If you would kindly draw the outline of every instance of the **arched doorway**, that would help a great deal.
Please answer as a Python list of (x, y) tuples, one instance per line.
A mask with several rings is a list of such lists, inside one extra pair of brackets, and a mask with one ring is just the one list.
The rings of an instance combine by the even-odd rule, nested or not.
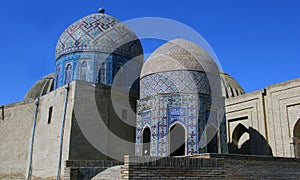
[(251, 154), (250, 141), (250, 135), (248, 130), (244, 125), (240, 124), (238, 124), (234, 130), (232, 136), (232, 141), (229, 148), (229, 153), (236, 154)]
[(300, 119), (298, 119), (298, 120), (294, 127), (294, 133), (293, 131), (294, 136), (295, 150), (295, 157), (300, 158)]
[(186, 135), (185, 130), (183, 126), (177, 123), (170, 128), (169, 137), (169, 148), (170, 156), (181, 156), (185, 155), (185, 142), (186, 140), (185, 133)]
[(151, 135), (151, 131), (149, 127), (146, 127), (143, 132), (143, 152), (142, 150), (143, 155), (148, 156), (150, 155), (150, 149)]
[(207, 148), (207, 152), (210, 153), (218, 153), (218, 141), (217, 137), (218, 133), (216, 128), (213, 126), (209, 126), (206, 131)]

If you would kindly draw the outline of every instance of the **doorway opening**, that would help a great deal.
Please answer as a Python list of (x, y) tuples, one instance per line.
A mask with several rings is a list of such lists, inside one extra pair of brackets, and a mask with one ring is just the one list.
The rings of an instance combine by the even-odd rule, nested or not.
[(151, 135), (151, 131), (149, 127), (146, 127), (143, 132), (143, 155), (148, 156), (150, 155), (150, 147)]
[(177, 123), (170, 128), (169, 137), (170, 156), (181, 156), (185, 155), (185, 144), (186, 140), (185, 135), (185, 130), (183, 126)]

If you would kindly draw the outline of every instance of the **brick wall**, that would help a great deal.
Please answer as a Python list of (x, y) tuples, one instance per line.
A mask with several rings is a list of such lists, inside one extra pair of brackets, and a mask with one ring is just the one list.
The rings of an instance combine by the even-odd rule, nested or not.
[(29, 100), (21, 102), (4, 106), (1, 108), (0, 129), (0, 179), (14, 178), (15, 179), (25, 179), (26, 173), (26, 169), (28, 166), (28, 155), (31, 132), (34, 110), (34, 100)]
[(160, 159), (153, 157), (126, 156), (121, 172), (122, 179), (272, 179), (276, 178), (283, 179), (300, 179), (300, 159), (259, 156), (224, 155), (214, 154), (203, 154), (203, 155), (184, 157), (168, 157)]
[(109, 168), (114, 166), (123, 165), (123, 162), (111, 160), (67, 160), (65, 164), (64, 176), (64, 180), (80, 180), (91, 179), (99, 173), (100, 173)]
[[(249, 93), (232, 98), (226, 99), (226, 113), (229, 147), (229, 153), (240, 153), (236, 150), (245, 144), (247, 147), (247, 142), (251, 144), (250, 149), (250, 154), (263, 155), (271, 155), (281, 157), (295, 157), (293, 139), (295, 135), (294, 130), (296, 124), (300, 118), (300, 78), (269, 86), (262, 90)], [(244, 134), (247, 136), (239, 136), (240, 138), (234, 138), (233, 135), (239, 125), (243, 125), (249, 132)]]
[(179, 158), (175, 157), (169, 158), (171, 157), (161, 158), (149, 157), (129, 156), (125, 156), (124, 166), (122, 167), (121, 174), (122, 179), (176, 179), (199, 179), (204, 178), (225, 179), (224, 159), (215, 158), (211, 159), (205, 158), (197, 158), (183, 157)]

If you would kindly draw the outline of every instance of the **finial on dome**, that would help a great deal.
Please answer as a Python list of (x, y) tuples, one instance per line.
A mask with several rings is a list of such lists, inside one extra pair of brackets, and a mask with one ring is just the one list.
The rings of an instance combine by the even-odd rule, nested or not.
[(102, 6), (101, 8), (99, 8), (98, 12), (102, 14), (106, 13), (105, 12), (105, 10)]

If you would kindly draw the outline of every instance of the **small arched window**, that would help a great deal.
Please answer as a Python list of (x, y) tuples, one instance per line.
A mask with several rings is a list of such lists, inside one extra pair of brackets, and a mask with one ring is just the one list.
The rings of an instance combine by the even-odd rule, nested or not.
[(80, 80), (88, 81), (88, 70), (87, 63), (85, 60), (83, 63), (82, 61), (81, 68), (81, 75)]
[(104, 84), (106, 84), (106, 63), (104, 62), (102, 63), (101, 64), (99, 71), (99, 83)]
[(60, 70), (60, 66), (59, 64), (56, 68), (55, 82), (55, 87), (57, 88), (59, 86), (59, 82)]
[(72, 65), (71, 64), (67, 64), (65, 74), (65, 84), (66, 84), (71, 82), (72, 74)]

